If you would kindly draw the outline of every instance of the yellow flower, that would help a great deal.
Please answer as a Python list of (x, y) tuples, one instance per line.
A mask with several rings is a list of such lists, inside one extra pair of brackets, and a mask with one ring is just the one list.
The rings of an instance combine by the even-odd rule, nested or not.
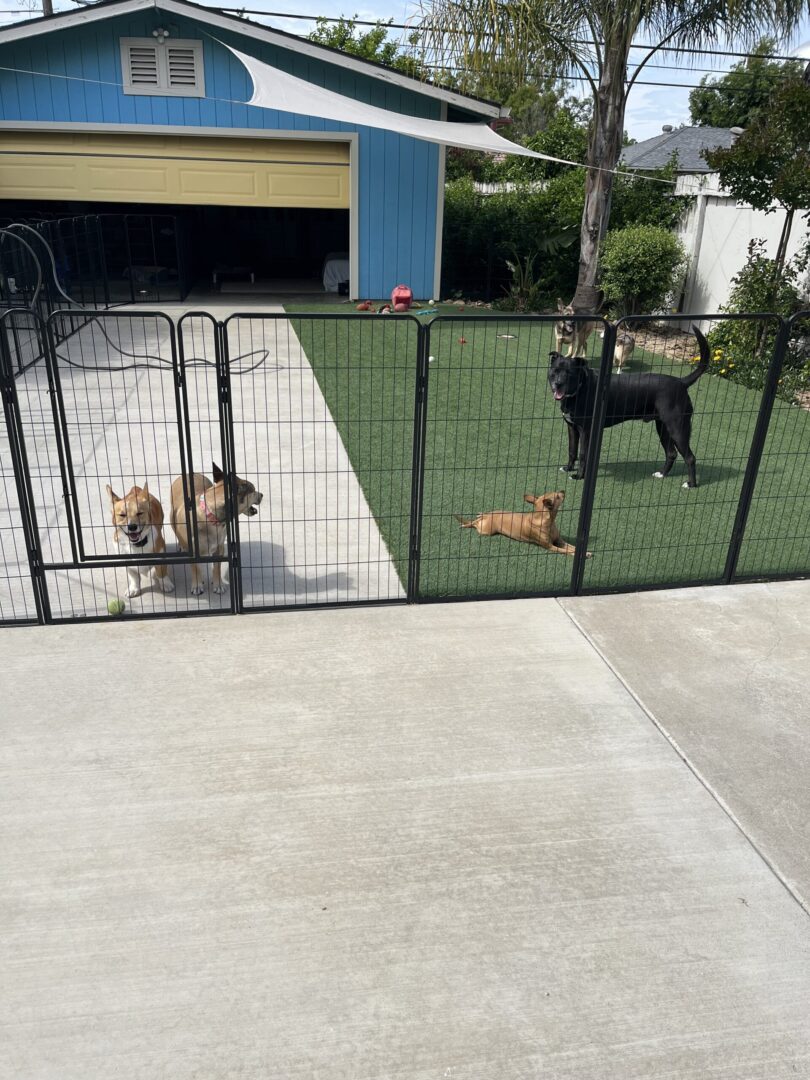
[(733, 368), (735, 367), (735, 363), (732, 362), (728, 364), (729, 368)]
[(720, 369), (720, 374), (724, 374), (726, 373), (726, 369), (725, 368), (721, 368), (723, 369)]

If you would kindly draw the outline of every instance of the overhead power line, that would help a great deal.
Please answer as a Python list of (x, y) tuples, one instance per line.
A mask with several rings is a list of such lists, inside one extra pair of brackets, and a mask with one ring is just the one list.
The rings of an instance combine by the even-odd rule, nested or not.
[[(392, 29), (400, 29), (414, 32), (420, 29), (416, 24), (389, 22), (383, 19), (377, 20), (364, 20), (347, 17), (330, 17), (319, 15), (284, 12), (267, 12), (260, 9), (253, 9), (230, 7), (215, 8), (211, 9), (231, 13), (261, 15), (268, 18), (279, 18), (314, 22), (321, 21), (332, 23), (346, 22), (359, 26), (374, 27), (381, 24)], [(744, 58), (758, 58), (783, 61), (804, 59), (799, 57), (776, 54), (770, 54), (680, 46), (667, 46), (661, 51), (700, 55), (707, 55)], [(632, 43), (631, 48), (649, 50), (656, 47), (655, 43)], [(573, 44), (586, 45), (593, 44), (586, 40), (579, 40)]]
[[(367, 20), (345, 16), (338, 17), (294, 12), (281, 12), (239, 7), (217, 7), (210, 5), (200, 5), (210, 10), (241, 15), (258, 15), (268, 18), (274, 18), (312, 22), (338, 23), (343, 22), (359, 26), (375, 27), (381, 25), (388, 28), (419, 32), (419, 26), (411, 23), (399, 23), (383, 19)], [(692, 47), (688, 46), (666, 46), (660, 51), (686, 54), (729, 57), (737, 58), (808, 62), (810, 58), (791, 55)], [(0, 9), (0, 14), (26, 14), (30, 16), (34, 14), (30, 9)], [(639, 50), (650, 50), (657, 47), (655, 43), (634, 43), (629, 47)], [(575, 40), (573, 44), (588, 46), (593, 43), (587, 40)], [(87, 7), (93, 7), (93, 3), (84, 3), (80, 0), (72, 0)], [(722, 69), (691, 69), (709, 72)]]

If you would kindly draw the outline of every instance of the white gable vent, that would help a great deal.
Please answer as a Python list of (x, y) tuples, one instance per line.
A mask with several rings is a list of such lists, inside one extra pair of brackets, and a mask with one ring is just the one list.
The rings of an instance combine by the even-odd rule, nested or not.
[(201, 97), (205, 95), (203, 69), (203, 42), (186, 40), (165, 40), (125, 38), (120, 40), (124, 93), (132, 95), (162, 95)]

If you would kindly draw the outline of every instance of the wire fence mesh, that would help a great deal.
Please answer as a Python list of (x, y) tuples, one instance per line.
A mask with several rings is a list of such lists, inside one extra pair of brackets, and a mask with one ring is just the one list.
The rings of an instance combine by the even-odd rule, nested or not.
[(224, 344), (230, 384), (235, 466), (238, 473), (256, 485), (266, 497), (260, 515), (238, 519), (244, 605), (255, 609), (335, 602), (404, 600), (407, 579), (418, 323), (408, 318), (236, 315), (226, 321)]
[[(699, 346), (687, 318), (642, 318), (613, 327), (598, 320), (456, 314), (423, 321), (407, 316), (245, 312), (220, 322), (209, 312), (188, 312), (176, 321), (160, 311), (79, 311), (72, 307), (43, 320), (22, 307), (2, 315), (4, 411), (0, 543), (0, 622), (100, 618), (120, 609), (126, 617), (216, 614), (322, 605), (600, 592), (805, 574), (810, 568), (810, 411), (795, 386), (807, 356), (810, 313), (787, 324), (773, 316), (699, 317), (710, 342), (706, 371), (698, 368)], [(575, 394), (556, 385), (549, 354), (580, 354), (558, 362), (587, 390), (585, 415)], [(591, 474), (582, 480), (585, 447), (571, 442), (579, 428), (591, 445)], [(688, 488), (690, 447), (694, 453), (697, 486)], [(42, 343), (43, 355), (33, 359), (32, 339)]]
[[(566, 492), (555, 521), (564, 540), (575, 539), (582, 488), (559, 471), (567, 459), (567, 432), (560, 411), (549, 390), (547, 378), (549, 352), (557, 343), (554, 317), (450, 317), (435, 319), (430, 326), (419, 591), (422, 598), (528, 595), (565, 592), (571, 585), (572, 558), (530, 543), (516, 542), (502, 534), (486, 535), (491, 521), (465, 528), (457, 518), (469, 523), (492, 511), (532, 515), (524, 496)], [(587, 354), (597, 362), (603, 345), (595, 331), (587, 334)], [(578, 329), (590, 324), (584, 320), (573, 320)], [(559, 341), (566, 352), (571, 341)]]
[[(713, 583), (722, 580), (742, 485), (762, 396), (732, 380), (734, 369), (725, 368), (725, 353), (710, 345), (708, 370), (671, 400), (666, 384), (657, 406), (647, 409), (645, 384), (636, 379), (641, 374), (668, 376), (680, 382), (699, 369), (700, 353), (688, 319), (635, 319), (631, 330), (636, 344), (622, 374), (611, 376), (605, 429), (602, 440), (596, 489), (590, 523), (590, 545), (595, 555), (587, 563), (583, 580), (584, 590), (607, 590), (693, 583)], [(690, 482), (681, 447), (675, 444), (686, 437), (696, 460), (696, 488), (683, 488)], [(718, 319), (702, 320), (703, 331), (712, 339), (724, 320)], [(754, 337), (757, 326), (778, 326), (778, 319), (746, 320)], [(625, 414), (638, 415), (640, 403), (644, 419), (618, 422)], [(674, 461), (667, 475), (667, 462), (674, 455)]]
[(792, 318), (786, 342), (784, 361), (777, 372), (776, 396), (769, 421), (736, 570), (737, 578), (795, 576), (810, 574), (810, 390), (793, 391), (791, 384), (810, 364), (810, 312), (801, 312)]

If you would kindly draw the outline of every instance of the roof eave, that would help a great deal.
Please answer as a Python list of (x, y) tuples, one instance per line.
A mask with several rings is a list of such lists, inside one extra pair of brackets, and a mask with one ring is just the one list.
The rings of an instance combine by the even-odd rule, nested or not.
[(492, 118), (502, 116), (502, 109), (497, 103), (474, 98), (421, 81), (386, 67), (257, 23), (183, 0), (111, 0), (103, 3), (38, 18), (0, 28), (0, 44), (32, 37), (69, 27), (89, 24), (109, 18), (153, 8), (178, 15), (185, 15), (221, 29), (243, 34), (286, 49), (292, 49), (320, 60), (341, 66), (386, 83), (445, 102), (465, 111)]

